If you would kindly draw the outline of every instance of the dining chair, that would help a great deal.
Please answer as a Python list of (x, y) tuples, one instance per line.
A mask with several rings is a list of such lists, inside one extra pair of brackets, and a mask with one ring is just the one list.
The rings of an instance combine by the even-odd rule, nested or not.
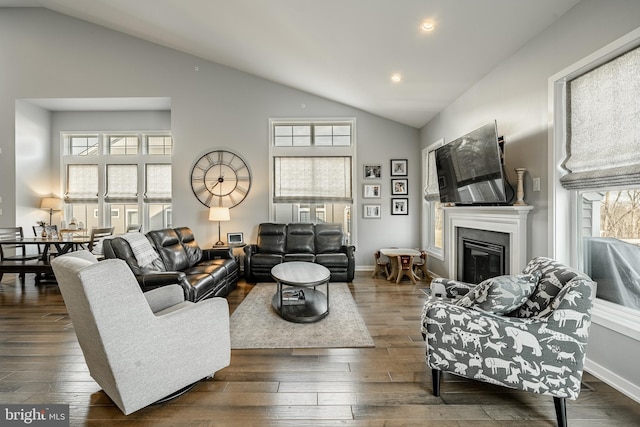
[(113, 235), (114, 227), (105, 227), (103, 228), (92, 228), (90, 235), (90, 240), (88, 244), (88, 250), (99, 258), (103, 258), (102, 245), (102, 240), (107, 237)]
[[(0, 228), (0, 261), (25, 261), (37, 259), (41, 256), (37, 253), (29, 254), (26, 250), (26, 246), (23, 244), (17, 244), (13, 243), (9, 244), (2, 244), (1, 241), (13, 241), (22, 239), (24, 235), (22, 227), (10, 227), (6, 228)], [(25, 276), (24, 272), (18, 274), (20, 279), (24, 280)], [(0, 281), (2, 278), (3, 273), (0, 273)]]
[(396, 283), (399, 283), (403, 276), (407, 276), (413, 284), (417, 284), (413, 270), (413, 256), (409, 255), (397, 255), (398, 269), (398, 273)]

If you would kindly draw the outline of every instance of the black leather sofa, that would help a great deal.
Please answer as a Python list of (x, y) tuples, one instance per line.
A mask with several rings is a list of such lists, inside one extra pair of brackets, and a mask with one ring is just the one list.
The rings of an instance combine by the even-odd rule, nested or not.
[(163, 263), (144, 268), (140, 267), (128, 241), (121, 237), (103, 240), (103, 251), (106, 258), (117, 258), (125, 260), (136, 277), (144, 292), (162, 286), (170, 284), (178, 284), (182, 286), (187, 300), (196, 302), (211, 297), (224, 297), (236, 287), (240, 270), (240, 263), (229, 248), (221, 249), (204, 249), (200, 248), (190, 228), (186, 227), (149, 231), (146, 236)]
[(290, 223), (292, 224), (262, 223), (258, 229), (257, 243), (245, 246), (244, 273), (246, 281), (252, 283), (266, 281), (274, 281), (270, 273), (271, 269), (276, 265), (283, 262), (294, 261), (314, 262), (324, 266), (331, 271), (330, 282), (352, 282), (355, 272), (355, 246), (343, 245), (344, 237), (341, 224), (326, 223), (318, 224)]

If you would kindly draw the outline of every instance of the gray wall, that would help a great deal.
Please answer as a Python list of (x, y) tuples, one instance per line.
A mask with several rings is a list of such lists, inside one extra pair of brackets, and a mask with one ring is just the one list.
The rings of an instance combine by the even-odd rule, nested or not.
[[(224, 226), (228, 230), (245, 232), (245, 240), (254, 241), (257, 223), (268, 221), (268, 118), (320, 118), (355, 117), (357, 121), (356, 196), (357, 242), (356, 263), (360, 268), (373, 265), (373, 250), (386, 245), (418, 247), (419, 240), (419, 130), (369, 114), (357, 109), (274, 83), (189, 55), (43, 9), (1, 8), (0, 16), (0, 165), (4, 176), (25, 180), (22, 163), (15, 158), (21, 149), (16, 139), (15, 100), (41, 98), (171, 97), (171, 130), (174, 136), (173, 175), (174, 225), (190, 225), (203, 246), (212, 244), (217, 238), (215, 225), (207, 220), (207, 211), (191, 193), (189, 177), (193, 163), (205, 152), (215, 149), (228, 149), (242, 155), (250, 166), (254, 179), (250, 193), (243, 203), (232, 210), (232, 221)], [(37, 189), (29, 188), (29, 196), (17, 196), (16, 182), (4, 178), (0, 183), (1, 209), (0, 226), (15, 225), (20, 212), (35, 209), (42, 193), (60, 192), (51, 186), (43, 173)], [(362, 168), (363, 163), (379, 163), (383, 165), (382, 193), (383, 217), (379, 220), (361, 220)], [(410, 216), (390, 216), (389, 161), (393, 158), (409, 158)], [(49, 155), (51, 164), (57, 164), (57, 152)]]
[[(545, 31), (533, 39), (518, 52), (501, 64), (481, 81), (451, 104), (421, 130), (421, 147), (425, 147), (443, 137), (447, 142), (492, 120), (497, 120), (499, 134), (504, 135), (506, 143), (505, 154), (507, 171), (515, 182), (515, 167), (525, 167), (528, 171), (525, 177), (525, 201), (535, 207), (530, 215), (528, 259), (539, 255), (554, 256), (549, 246), (549, 206), (548, 175), (549, 166), (548, 139), (548, 80), (551, 76), (636, 28), (640, 25), (640, 3), (636, 0), (583, 0)], [(640, 372), (617, 352), (611, 352), (612, 348), (633, 349), (632, 354), (640, 354), (640, 343), (593, 323), (588, 357), (592, 367), (597, 366), (611, 376), (626, 379), (640, 390)], [(446, 263), (430, 258), (430, 268), (440, 275), (446, 274)], [(532, 177), (541, 177), (541, 192), (532, 192)]]

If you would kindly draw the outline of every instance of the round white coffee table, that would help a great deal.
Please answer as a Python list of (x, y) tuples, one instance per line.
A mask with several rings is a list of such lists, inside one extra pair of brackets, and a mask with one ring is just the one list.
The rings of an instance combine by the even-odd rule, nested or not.
[[(324, 266), (310, 262), (295, 262), (281, 263), (272, 268), (271, 274), (277, 283), (277, 290), (272, 299), (272, 305), (282, 318), (289, 321), (299, 323), (309, 323), (318, 321), (327, 316), (329, 312), (329, 287), (330, 271)], [(326, 285), (326, 292), (322, 292), (315, 287)]]

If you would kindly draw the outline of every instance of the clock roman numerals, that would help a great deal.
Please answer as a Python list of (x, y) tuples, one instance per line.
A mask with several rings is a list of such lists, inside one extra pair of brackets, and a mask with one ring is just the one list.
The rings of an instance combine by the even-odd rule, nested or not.
[(191, 175), (191, 183), (194, 194), (201, 203), (208, 207), (212, 205), (231, 208), (242, 202), (248, 194), (251, 186), (251, 173), (247, 165), (241, 157), (231, 152), (223, 150), (216, 150), (205, 154), (195, 163)]

